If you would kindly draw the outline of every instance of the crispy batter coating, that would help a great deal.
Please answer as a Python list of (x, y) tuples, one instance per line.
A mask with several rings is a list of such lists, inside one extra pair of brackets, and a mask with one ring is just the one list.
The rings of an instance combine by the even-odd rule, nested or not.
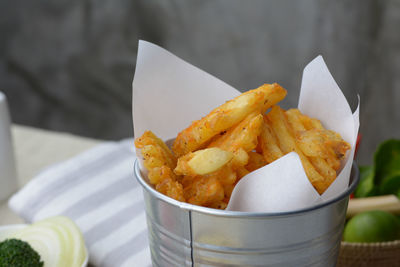
[(264, 158), (263, 155), (253, 151), (250, 151), (248, 155), (249, 155), (249, 159), (247, 165), (245, 166), (248, 171), (251, 172), (262, 167), (266, 165), (267, 163)]
[(276, 137), (274, 132), (271, 128), (270, 123), (267, 116), (265, 114), (264, 117), (264, 124), (263, 122), (261, 133), (259, 137), (259, 145), (261, 149), (261, 152), (265, 159), (266, 163), (270, 163), (276, 160), (284, 155), (279, 146), (279, 144)]
[(187, 128), (180, 132), (174, 141), (172, 149), (175, 155), (179, 157), (189, 152), (196, 150), (216, 135), (222, 133), (233, 126), (237, 124), (252, 112), (263, 112), (273, 105), (282, 100), (286, 95), (286, 90), (277, 84), (265, 84), (256, 89), (248, 91), (216, 108), (203, 118), (194, 122)]
[(318, 192), (322, 194), (333, 181), (334, 180), (328, 180), (328, 178), (321, 175), (315, 168), (310, 161), (304, 154), (297, 145), (295, 141), (295, 137), (293, 136), (293, 132), (286, 117), (283, 109), (278, 106), (274, 106), (268, 114), (267, 116), (269, 121), (271, 122), (271, 126), (276, 135), (281, 149), (284, 154), (289, 153), (293, 151), (299, 155), (305, 171), (310, 181)]
[(187, 185), (184, 189), (184, 196), (188, 203), (204, 206), (208, 206), (214, 203), (222, 201), (224, 197), (224, 190), (219, 180), (214, 176), (200, 176), (194, 178), (192, 182)]
[[(225, 210), (234, 188), (240, 179), (249, 173), (270, 163), (290, 152), (295, 151), (299, 156), (308, 178), (317, 191), (322, 194), (336, 178), (337, 173), (340, 169), (342, 160), (350, 148), (349, 144), (343, 140), (338, 133), (325, 129), (320, 121), (302, 114), (298, 109), (284, 110), (275, 105), (286, 96), (286, 90), (277, 84), (265, 84), (256, 89), (248, 91), (218, 107), (203, 118), (194, 122), (187, 128), (179, 133), (173, 144), (173, 154), (165, 143), (151, 132), (147, 131), (135, 141), (136, 148), (140, 149), (143, 157), (143, 165), (148, 171), (148, 178), (151, 184), (160, 192), (174, 199), (198, 205)], [(270, 107), (270, 112), (265, 114)]]
[(258, 141), (258, 137), (261, 131), (262, 124), (263, 118), (261, 114), (255, 112), (248, 115), (245, 119), (222, 135), (218, 136), (217, 138), (210, 143), (208, 147), (218, 147), (224, 150), (230, 151), (234, 151), (240, 148), (244, 149), (247, 152), (251, 151), (256, 148)]
[(143, 157), (143, 164), (148, 171), (148, 178), (151, 184), (155, 185), (156, 190), (166, 195), (179, 201), (185, 201), (183, 194), (183, 186), (177, 181), (179, 177), (173, 173), (172, 169), (176, 168), (176, 160), (172, 153), (163, 141), (150, 131), (146, 131), (143, 135), (135, 140), (135, 144), (136, 148), (141, 149), (141, 153)]
[(143, 156), (145, 168), (150, 169), (154, 167), (159, 167), (163, 165), (166, 165), (172, 169), (174, 169), (176, 165), (176, 159), (171, 151), (163, 141), (150, 131), (146, 131), (143, 135), (135, 140), (135, 144), (136, 148), (140, 149)]
[(170, 197), (176, 200), (184, 202), (185, 201), (183, 188), (182, 184), (177, 181), (176, 182), (176, 178), (174, 174), (170, 168), (166, 166), (162, 166), (162, 167), (155, 169), (154, 169), (149, 172), (149, 176), (152, 174), (156, 175), (160, 177), (159, 181), (156, 185), (155, 187), (157, 191)]

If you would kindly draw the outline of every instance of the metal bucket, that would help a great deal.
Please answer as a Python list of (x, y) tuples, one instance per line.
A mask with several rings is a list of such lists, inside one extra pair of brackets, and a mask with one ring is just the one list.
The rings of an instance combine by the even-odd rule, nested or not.
[(176, 201), (156, 191), (142, 178), (138, 162), (135, 161), (135, 176), (143, 188), (148, 228), (149, 241), (153, 266), (300, 266), (335, 266), (338, 256), (349, 196), (358, 184), (359, 174), (357, 166), (353, 163), (350, 181), (350, 185), (347, 190), (333, 200), (308, 208), (291, 212), (271, 213), (255, 213), (226, 211), (202, 207)]

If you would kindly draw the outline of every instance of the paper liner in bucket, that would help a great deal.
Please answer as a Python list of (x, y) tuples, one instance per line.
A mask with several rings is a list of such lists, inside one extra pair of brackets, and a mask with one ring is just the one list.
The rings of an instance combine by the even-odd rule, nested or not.
[[(230, 201), (228, 209), (238, 211), (271, 212), (296, 210), (312, 206), (322, 201), (327, 201), (341, 194), (347, 189), (353, 159), (355, 144), (359, 126), (358, 107), (353, 115), (349, 104), (330, 73), (322, 57), (318, 56), (305, 67), (301, 87), (298, 108), (305, 114), (311, 117), (319, 119), (325, 127), (338, 133), (350, 144), (351, 149), (347, 154), (336, 179), (321, 196), (311, 185), (298, 158), (288, 155), (275, 162), (245, 176), (235, 188)], [(141, 136), (146, 130), (150, 130), (163, 140), (174, 139), (179, 132), (189, 126), (192, 121), (199, 119), (207, 114), (213, 109), (239, 94), (237, 90), (216, 78), (182, 60), (165, 50), (153, 44), (140, 40), (136, 69), (133, 84), (133, 110), (134, 132), (136, 137)], [(294, 165), (300, 165), (300, 170), (296, 172), (281, 172), (285, 169), (289, 170)], [(278, 176), (282, 178), (277, 182), (274, 178)], [(253, 186), (241, 186), (249, 182)], [(264, 191), (256, 190), (263, 187)], [(244, 193), (237, 193), (244, 189)]]

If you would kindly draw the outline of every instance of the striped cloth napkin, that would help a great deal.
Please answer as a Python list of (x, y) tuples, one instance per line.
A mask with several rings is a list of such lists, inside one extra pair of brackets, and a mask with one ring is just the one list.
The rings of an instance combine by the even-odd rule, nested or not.
[(148, 246), (146, 222), (142, 190), (133, 173), (133, 167), (135, 156), (133, 149), (133, 139), (117, 142), (107, 142), (99, 145), (71, 159), (48, 168), (35, 177), (9, 200), (9, 207), (29, 223), (56, 215), (64, 215), (70, 217), (80, 227), (90, 254), (90, 263), (95, 266), (113, 267), (118, 266), (151, 266), (150, 252)]

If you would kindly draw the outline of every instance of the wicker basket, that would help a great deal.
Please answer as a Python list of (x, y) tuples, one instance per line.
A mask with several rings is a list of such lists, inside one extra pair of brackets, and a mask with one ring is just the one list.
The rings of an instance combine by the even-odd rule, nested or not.
[(400, 240), (390, 242), (374, 243), (356, 243), (342, 242), (339, 255), (337, 266), (342, 267), (351, 267), (361, 266), (365, 267), (388, 266), (400, 266)]

